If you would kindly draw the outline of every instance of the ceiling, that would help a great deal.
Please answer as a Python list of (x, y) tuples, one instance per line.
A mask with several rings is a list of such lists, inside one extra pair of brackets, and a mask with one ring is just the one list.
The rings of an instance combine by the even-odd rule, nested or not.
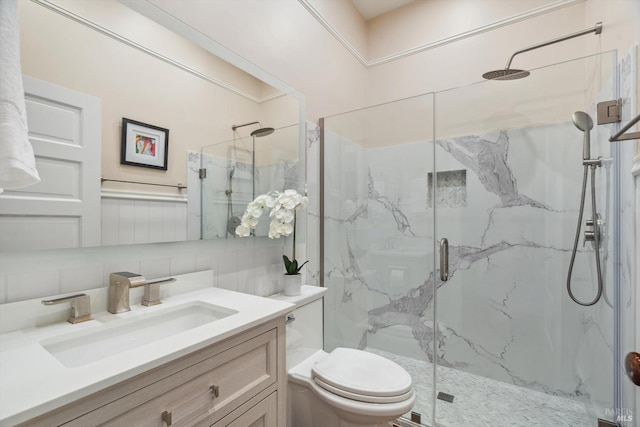
[(403, 6), (414, 1), (415, 0), (351, 0), (355, 7), (364, 18), (366, 21), (385, 13)]

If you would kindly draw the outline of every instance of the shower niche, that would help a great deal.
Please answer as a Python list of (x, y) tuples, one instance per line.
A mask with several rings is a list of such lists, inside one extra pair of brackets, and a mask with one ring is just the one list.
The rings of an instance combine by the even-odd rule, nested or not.
[[(197, 200), (190, 200), (189, 225), (189, 232), (203, 239), (236, 239), (235, 229), (239, 224), (246, 207), (256, 196), (272, 191), (283, 191), (287, 189), (294, 189), (301, 193), (305, 192), (304, 183), (305, 174), (304, 165), (304, 142), (305, 128), (304, 124), (288, 126), (274, 129), (270, 132), (258, 132), (264, 128), (256, 122), (256, 126), (236, 126), (233, 139), (205, 146), (198, 152), (192, 152), (190, 157), (189, 172), (190, 179), (200, 181), (201, 192)], [(260, 221), (255, 231), (255, 236), (267, 236), (269, 221)]]
[(435, 175), (435, 181), (433, 172), (428, 172), (427, 179), (427, 207), (432, 208), (435, 200), (436, 205), (439, 205), (454, 208), (461, 208), (467, 206), (467, 190), (466, 169), (453, 170), (438, 172)]

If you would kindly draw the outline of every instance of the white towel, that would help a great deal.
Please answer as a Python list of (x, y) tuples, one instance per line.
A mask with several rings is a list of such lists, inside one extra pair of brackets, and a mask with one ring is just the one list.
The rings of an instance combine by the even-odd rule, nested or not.
[(17, 0), (0, 0), (0, 146), (0, 192), (4, 189), (20, 188), (35, 184), (40, 181), (39, 175), (36, 169), (33, 149), (28, 139), (28, 133), (26, 109), (20, 63), (19, 30), (17, 7)]

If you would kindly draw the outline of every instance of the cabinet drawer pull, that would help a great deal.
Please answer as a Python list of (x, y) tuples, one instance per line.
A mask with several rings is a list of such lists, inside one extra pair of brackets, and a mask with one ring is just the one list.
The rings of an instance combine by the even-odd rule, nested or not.
[(167, 411), (163, 411), (161, 415), (162, 416), (162, 420), (167, 426), (171, 426), (172, 424), (172, 413)]
[(219, 396), (219, 386), (215, 385), (211, 385), (213, 386), (210, 386), (210, 389), (214, 398), (218, 398)]

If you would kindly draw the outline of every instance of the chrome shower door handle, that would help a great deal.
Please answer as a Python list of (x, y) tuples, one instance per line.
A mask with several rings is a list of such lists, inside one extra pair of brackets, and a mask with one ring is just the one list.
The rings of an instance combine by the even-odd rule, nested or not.
[(442, 282), (448, 281), (449, 275), (449, 258), (448, 241), (445, 237), (440, 240), (440, 249), (439, 253), (440, 261), (440, 278)]

